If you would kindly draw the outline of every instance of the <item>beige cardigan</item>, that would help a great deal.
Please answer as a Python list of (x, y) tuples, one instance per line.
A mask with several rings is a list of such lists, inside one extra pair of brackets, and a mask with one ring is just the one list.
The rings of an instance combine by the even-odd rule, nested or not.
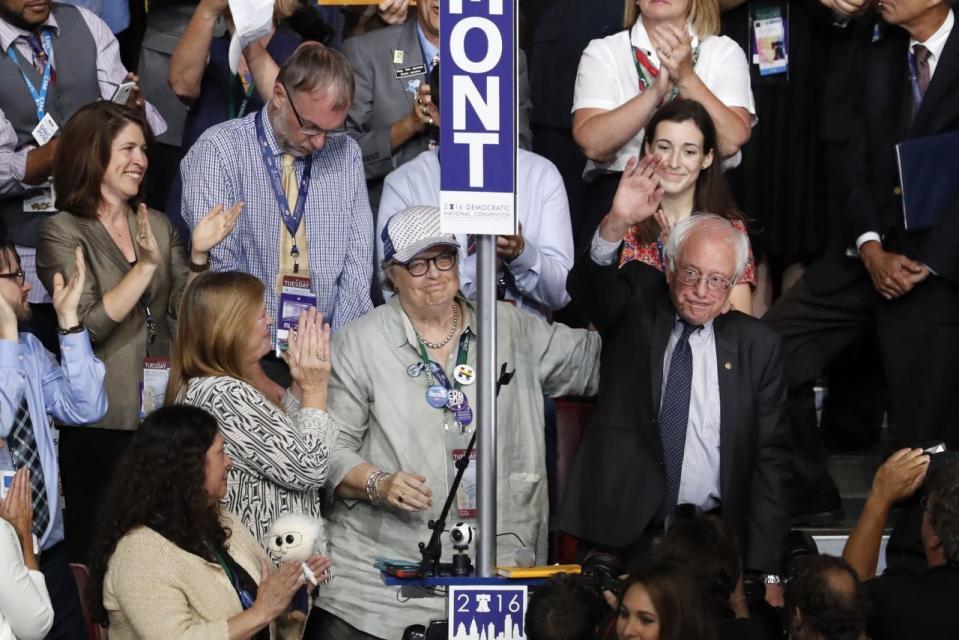
[[(152, 529), (140, 527), (129, 532), (120, 540), (110, 561), (104, 581), (103, 598), (108, 615), (110, 640), (226, 640), (228, 636), (227, 620), (243, 611), (235, 590), (221, 567), (183, 550)], [(223, 522), (233, 533), (228, 540), (229, 554), (258, 584), (260, 580), (260, 560), (267, 560), (267, 556), (243, 524), (231, 514), (223, 512)], [(303, 625), (282, 618), (270, 625), (270, 638), (297, 639), (302, 636)]]

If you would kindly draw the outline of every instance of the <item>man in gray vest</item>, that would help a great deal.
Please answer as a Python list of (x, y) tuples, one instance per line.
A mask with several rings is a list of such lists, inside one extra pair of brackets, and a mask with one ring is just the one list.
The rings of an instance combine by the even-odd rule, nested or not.
[[(17, 247), (25, 274), (32, 286), (29, 300), (34, 310), (33, 330), (49, 349), (56, 351), (56, 324), (50, 298), (35, 274), (35, 249), (38, 229), (42, 220), (56, 212), (49, 179), (57, 142), (56, 133), (77, 109), (99, 99), (111, 99), (119, 86), (132, 78), (120, 61), (118, 43), (106, 24), (86, 9), (54, 3), (50, 0), (0, 0), (0, 104), (0, 222)], [(163, 133), (167, 125), (153, 108), (146, 104), (148, 118), (155, 134)], [(137, 90), (129, 94), (128, 104), (143, 104)]]

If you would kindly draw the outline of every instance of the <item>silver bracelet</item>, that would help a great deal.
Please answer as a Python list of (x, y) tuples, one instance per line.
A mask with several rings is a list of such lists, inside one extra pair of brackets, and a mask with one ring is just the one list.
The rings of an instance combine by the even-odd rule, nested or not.
[(378, 506), (380, 503), (380, 499), (378, 491), (379, 482), (389, 473), (382, 470), (374, 470), (369, 475), (366, 482), (366, 491), (369, 502), (374, 506)]

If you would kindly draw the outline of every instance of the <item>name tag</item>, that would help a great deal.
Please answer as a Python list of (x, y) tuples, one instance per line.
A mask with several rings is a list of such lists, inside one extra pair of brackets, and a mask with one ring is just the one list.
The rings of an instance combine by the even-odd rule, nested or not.
[(55, 136), (59, 129), (57, 124), (49, 113), (46, 113), (43, 118), (33, 130), (32, 134), (39, 146), (43, 146)]
[(416, 65), (403, 67), (396, 67), (394, 70), (396, 78), (404, 78), (416, 75), (425, 74), (426, 72), (426, 68), (425, 64)]
[(55, 201), (55, 194), (51, 183), (47, 183), (39, 187), (39, 191), (33, 196), (28, 198), (24, 198), (22, 208), (23, 212), (28, 213), (47, 213), (56, 212)]
[(312, 283), (309, 277), (288, 274), (282, 276), (276, 332), (275, 355), (279, 358), (288, 349), (290, 331), (295, 329), (298, 323), (300, 313), (308, 310), (311, 306), (315, 307), (317, 298), (312, 292)]
[(143, 380), (141, 387), (141, 395), (140, 418), (144, 418), (150, 413), (163, 405), (169, 379), (169, 371), (167, 358), (161, 357), (148, 357), (144, 359)]

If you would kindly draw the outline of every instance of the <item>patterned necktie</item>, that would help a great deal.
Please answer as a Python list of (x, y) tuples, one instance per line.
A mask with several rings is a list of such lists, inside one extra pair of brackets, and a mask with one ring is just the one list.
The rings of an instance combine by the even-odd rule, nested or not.
[(43, 471), (33, 426), (28, 407), (26, 397), (24, 397), (15, 415), (13, 424), (7, 440), (14, 466), (18, 470), (22, 467), (27, 467), (29, 471), (32, 494), (33, 510), (33, 521), (32, 525), (33, 533), (40, 539), (47, 528), (50, 517)]
[(919, 91), (917, 97), (914, 93), (911, 114), (911, 119), (915, 119), (929, 85), (931, 77), (931, 71), (929, 63), (930, 51), (924, 46), (920, 44), (916, 44), (913, 48), (915, 63), (915, 71), (916, 75), (915, 80), (917, 82)]
[(659, 511), (659, 522), (663, 520), (677, 505), (683, 462), (690, 401), (693, 369), (692, 353), (689, 343), (690, 334), (701, 327), (680, 320), (682, 327), (682, 333), (673, 350), (670, 362), (667, 380), (662, 402), (659, 421), (663, 451), (663, 459), (666, 478), (666, 493)]
[[(49, 61), (47, 53), (42, 44), (40, 34), (34, 34), (29, 36), (25, 36), (25, 39), (31, 48), (33, 55), (33, 65), (39, 75), (42, 77)], [(55, 85), (56, 79), (55, 70), (51, 68), (51, 75), (50, 82)]]

